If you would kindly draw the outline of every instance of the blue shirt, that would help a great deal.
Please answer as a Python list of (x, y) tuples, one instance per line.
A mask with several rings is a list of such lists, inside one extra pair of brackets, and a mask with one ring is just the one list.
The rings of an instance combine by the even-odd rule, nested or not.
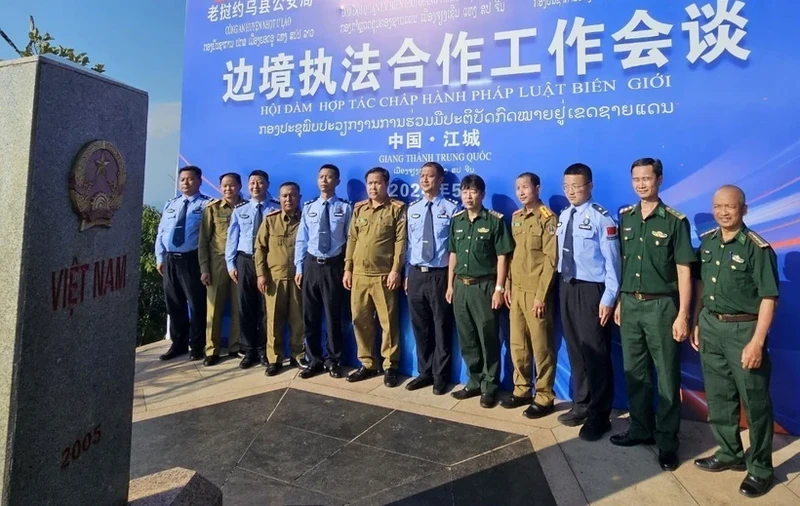
[[(198, 192), (191, 197), (179, 196), (168, 201), (162, 214), (155, 243), (155, 255), (158, 264), (162, 264), (167, 253), (186, 253), (198, 249), (200, 228), (204, 209), (211, 202), (211, 198)], [(184, 242), (180, 247), (175, 246), (172, 241), (174, 231), (185, 200), (189, 201), (186, 214)]]
[(451, 221), (453, 214), (460, 210), (461, 205), (457, 201), (444, 198), (441, 193), (432, 200), (432, 211), (435, 245), (434, 260), (425, 263), (422, 258), (424, 224), (427, 210), (428, 199), (424, 197), (410, 204), (407, 211), (408, 243), (406, 274), (409, 266), (423, 266), (436, 268), (447, 267), (449, 258), (449, 236)]
[(307, 254), (321, 258), (332, 258), (341, 254), (346, 244), (348, 231), (353, 209), (351, 202), (334, 196), (327, 200), (329, 204), (330, 229), (331, 233), (330, 250), (324, 254), (318, 249), (320, 220), (322, 216), (324, 200), (319, 197), (304, 204), (301, 221), (298, 230), (295, 247), (295, 267), (298, 274), (303, 274), (303, 263)]
[(566, 229), (572, 208), (577, 209), (573, 221), (573, 242), (576, 279), (590, 282), (605, 283), (605, 289), (601, 301), (604, 306), (613, 307), (619, 290), (621, 265), (617, 223), (605, 209), (591, 200), (577, 207), (571, 205), (560, 213), (557, 230), (558, 246), (558, 272), (562, 272), (563, 247)]
[(262, 224), (263, 222), (263, 217), (273, 210), (279, 210), (280, 206), (277, 201), (269, 199), (259, 202), (254, 199), (240, 203), (234, 209), (228, 229), (225, 256), (228, 271), (236, 270), (236, 255), (240, 251), (248, 255), (254, 255), (254, 238), (258, 231), (254, 229), (254, 226), (259, 204), (262, 204)]

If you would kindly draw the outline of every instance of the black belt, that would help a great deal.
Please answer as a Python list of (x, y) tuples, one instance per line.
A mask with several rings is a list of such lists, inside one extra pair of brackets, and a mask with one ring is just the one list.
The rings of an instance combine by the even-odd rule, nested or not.
[(171, 258), (179, 259), (185, 257), (197, 256), (198, 250), (192, 250), (192, 251), (180, 253), (176, 252), (167, 252), (167, 256)]
[(249, 259), (252, 259), (254, 255), (245, 253), (241, 251), (237, 251), (237, 255), (240, 256), (242, 256)]
[(633, 297), (637, 300), (642, 301), (648, 301), (663, 298), (669, 297), (673, 297), (673, 294), (663, 293), (653, 293), (631, 292), (622, 292)]
[(573, 285), (580, 284), (586, 284), (601, 285), (604, 283), (600, 282), (595, 282), (580, 280), (576, 278), (573, 278), (568, 281), (562, 276), (561, 278), (563, 282)]
[(341, 254), (335, 257), (324, 258), (318, 257), (308, 254), (307, 256), (310, 261), (319, 265), (324, 265), (336, 263), (342, 261), (342, 256)]
[(730, 323), (749, 322), (758, 321), (758, 315), (746, 313), (724, 314), (714, 312), (709, 310), (710, 314), (720, 321)]
[(488, 276), (477, 277), (461, 276), (457, 276), (457, 279), (467, 286), (474, 285), (485, 281), (489, 281), (496, 278), (496, 275), (486, 275)]
[(412, 265), (412, 267), (420, 272), (425, 273), (445, 270), (449, 267), (436, 267), (420, 266)]

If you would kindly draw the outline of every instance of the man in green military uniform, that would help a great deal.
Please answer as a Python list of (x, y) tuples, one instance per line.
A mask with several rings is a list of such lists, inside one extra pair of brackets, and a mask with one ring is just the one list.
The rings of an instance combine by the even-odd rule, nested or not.
[(746, 458), (747, 475), (740, 487), (740, 493), (748, 497), (759, 497), (767, 492), (774, 478), (772, 459), (773, 417), (769, 388), (771, 365), (766, 345), (767, 335), (773, 319), (779, 293), (776, 255), (768, 243), (744, 225), (743, 218), (747, 211), (744, 192), (738, 187), (727, 185), (719, 189), (713, 196), (713, 213), (719, 227), (701, 236), (698, 293), (703, 294), (696, 304), (693, 346), (700, 351), (710, 422), (713, 434), (720, 447), (713, 456), (696, 460), (694, 465), (706, 471), (744, 470), (745, 455), (739, 431), (740, 405), (741, 400), (750, 432), (750, 450)]
[(460, 185), (462, 202), (464, 210), (454, 215), (451, 226), (449, 242), (450, 251), (447, 301), (453, 305), (455, 319), (462, 355), (467, 365), (469, 380), (464, 388), (451, 394), (455, 398), (461, 400), (481, 395), (480, 403), (483, 408), (495, 407), (495, 394), (499, 381), (500, 344), (497, 312), (504, 302), (505, 285), (508, 267), (507, 257), (513, 250), (513, 242), (502, 219), (502, 214), (484, 208), (485, 183), (480, 176), (471, 174), (463, 178)]
[(211, 366), (218, 363), (221, 343), (222, 318), (227, 301), (230, 300), (230, 322), (228, 334), (228, 348), (229, 356), (239, 357), (239, 309), (237, 287), (229, 277), (225, 261), (225, 249), (227, 238), (227, 233), (233, 210), (242, 200), (240, 192), (242, 184), (240, 175), (236, 173), (225, 173), (220, 178), (220, 188), (224, 199), (216, 199), (209, 203), (204, 212), (199, 234), (198, 256), (201, 270), (201, 281), (207, 288), (207, 308), (206, 343), (204, 365)]
[[(659, 465), (665, 470), (674, 470), (678, 464), (677, 452), (680, 421), (680, 343), (688, 337), (691, 300), (691, 264), (697, 260), (690, 238), (690, 225), (685, 215), (665, 205), (659, 198), (659, 190), (663, 180), (663, 167), (660, 159), (645, 158), (634, 161), (631, 170), (632, 185), (640, 200), (638, 204), (620, 210), (622, 267), (621, 297), (614, 314), (615, 321), (620, 327), (621, 340), (630, 414), (630, 430), (610, 437), (610, 441), (616, 446), (659, 445)], [(656, 371), (658, 394), (657, 412), (653, 412), (653, 367)]]
[(288, 322), (290, 334), (291, 366), (299, 367), (300, 360), (304, 357), (303, 336), (302, 299), (300, 288), (294, 283), (295, 271), (294, 259), (296, 238), (301, 217), (298, 209), (300, 197), (299, 184), (292, 182), (286, 182), (281, 185), (279, 191), (280, 210), (276, 210), (266, 215), (257, 233), (255, 249), (255, 266), (259, 291), (265, 295), (267, 340), (266, 353), (269, 364), (264, 372), (268, 376), (274, 376), (282, 369), (284, 355), (283, 326)]
[[(540, 201), (540, 179), (538, 175), (526, 171), (516, 179), (516, 194), (523, 207), (512, 214), (511, 231), (515, 247), (510, 263), (510, 271), (506, 285), (505, 300), (509, 308), (511, 357), (514, 365), (514, 390), (511, 396), (500, 401), (501, 407), (510, 408), (529, 405), (522, 415), (532, 419), (544, 417), (554, 410), (554, 387), (556, 367), (556, 352), (553, 337), (553, 303), (552, 288), (556, 267), (557, 243), (556, 234), (557, 216)], [(531, 365), (532, 355), (536, 363), (535, 395), (531, 395), (532, 370)]]

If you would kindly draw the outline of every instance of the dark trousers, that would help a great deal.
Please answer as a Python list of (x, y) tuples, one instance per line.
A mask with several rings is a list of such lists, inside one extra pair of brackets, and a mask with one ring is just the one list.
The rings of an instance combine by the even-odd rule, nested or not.
[[(173, 342), (173, 346), (182, 351), (190, 347), (193, 353), (202, 354), (204, 348), (206, 324), (206, 288), (200, 280), (201, 276), (197, 250), (182, 254), (168, 253), (165, 260), (163, 283), (167, 312), (170, 319), (170, 338)], [(191, 320), (187, 304), (191, 311)]]
[[(342, 256), (325, 260), (325, 264), (319, 264), (314, 256), (307, 255), (303, 266), (302, 296), (304, 331), (304, 339), (310, 365), (315, 366), (322, 364), (331, 365), (338, 364), (341, 356), (342, 342), (341, 316), (343, 305), (346, 301), (347, 297), (342, 281), (344, 270), (344, 261)], [(321, 329), (323, 313), (327, 324), (326, 354), (323, 355), (321, 340)]]
[(408, 301), (413, 331), (415, 336), (419, 375), (437, 378), (445, 381), (449, 378), (451, 353), (452, 325), (452, 310), (445, 297), (447, 286), (448, 270), (444, 268), (423, 272), (412, 266), (409, 271), (408, 280)]
[(563, 331), (565, 336), (571, 369), (574, 406), (576, 410), (587, 412), (590, 420), (607, 420), (610, 415), (613, 398), (613, 375), (610, 351), (611, 332), (610, 323), (602, 327), (599, 320), (599, 305), (605, 288), (604, 284), (578, 281), (565, 282), (562, 277), (560, 284), (560, 307)]
[(264, 312), (265, 304), (264, 297), (258, 289), (254, 261), (252, 256), (238, 252), (236, 261), (238, 276), (239, 313), (240, 327), (240, 348), (243, 353), (253, 355), (264, 355), (266, 350), (266, 336), (264, 320)]

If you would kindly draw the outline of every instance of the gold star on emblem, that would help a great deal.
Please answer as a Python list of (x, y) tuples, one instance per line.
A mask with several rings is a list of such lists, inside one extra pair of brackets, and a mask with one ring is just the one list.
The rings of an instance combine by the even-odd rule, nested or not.
[(95, 161), (97, 172), (97, 176), (103, 175), (105, 178), (106, 174), (106, 169), (110, 162), (105, 159), (105, 154), (106, 153), (102, 152), (99, 159)]

